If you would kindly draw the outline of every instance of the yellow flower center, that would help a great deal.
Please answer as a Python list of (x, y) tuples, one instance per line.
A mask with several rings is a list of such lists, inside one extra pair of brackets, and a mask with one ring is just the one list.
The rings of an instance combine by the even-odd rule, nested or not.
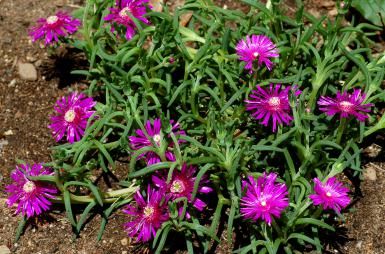
[(254, 52), (253, 54), (254, 58), (256, 58), (260, 55), (259, 54), (258, 52)]
[(173, 193), (182, 193), (185, 189), (184, 184), (179, 180), (174, 180), (172, 184), (170, 190)]
[(328, 191), (326, 194), (327, 197), (331, 197), (333, 195)]
[(153, 140), (158, 144), (160, 143), (161, 139), (161, 135), (159, 134), (157, 134), (153, 136)]
[(279, 107), (281, 103), (280, 102), (280, 98), (278, 97), (271, 97), (268, 101), (268, 105), (273, 108), (275, 109), (279, 109), (277, 108)]
[(152, 216), (154, 212), (154, 208), (150, 206), (146, 206), (144, 209), (143, 214), (144, 212), (144, 217), (147, 218), (148, 218)]
[(265, 207), (267, 205), (266, 201), (262, 201), (260, 202), (261, 206)]
[(341, 110), (341, 111), (345, 112), (349, 112), (351, 109), (353, 105), (351, 102), (347, 101), (341, 101), (339, 104), (339, 106)]
[(46, 19), (46, 23), (50, 25), (51, 25), (57, 22), (59, 18), (55, 15), (51, 16), (50, 16)]
[(71, 109), (66, 112), (64, 117), (65, 121), (70, 123), (73, 122), (76, 116), (76, 114), (74, 110), (72, 109)]
[(35, 190), (36, 186), (35, 185), (32, 181), (27, 181), (23, 186), (23, 190), (25, 193), (29, 193)]
[(130, 8), (128, 7), (123, 8), (119, 13), (119, 16), (122, 18), (130, 18), (129, 13), (130, 13), (132, 12)]

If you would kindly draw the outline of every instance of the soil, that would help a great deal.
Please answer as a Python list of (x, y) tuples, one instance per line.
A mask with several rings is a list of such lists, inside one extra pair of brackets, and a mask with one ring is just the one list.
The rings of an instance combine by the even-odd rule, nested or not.
[[(68, 79), (68, 71), (71, 67), (72, 62), (54, 61), (48, 55), (46, 49), (40, 48), (38, 44), (31, 43), (26, 31), (38, 18), (47, 16), (59, 9), (65, 9), (70, 11), (78, 5), (81, 1), (71, 0), (53, 0), (49, 1), (27, 0), (0, 0), (0, 219), (0, 246), (5, 245), (14, 253), (96, 253), (148, 253), (150, 249), (130, 242), (122, 228), (126, 217), (120, 212), (115, 213), (110, 219), (101, 241), (96, 240), (100, 222), (100, 215), (86, 225), (78, 238), (74, 238), (70, 224), (66, 218), (65, 212), (57, 208), (47, 217), (31, 223), (17, 243), (13, 242), (20, 217), (14, 215), (11, 209), (6, 208), (4, 188), (9, 182), (9, 174), (14, 167), (18, 158), (30, 163), (50, 160), (50, 152), (49, 147), (55, 145), (47, 126), (49, 121), (48, 116), (56, 99), (72, 90), (81, 90), (85, 87), (81, 80), (73, 79)], [(366, 177), (361, 184), (362, 197), (356, 199), (346, 219), (338, 231), (339, 237), (327, 248), (334, 253), (345, 253), (349, 254), (358, 253), (385, 253), (385, 163), (381, 162), (382, 154), (366, 164), (365, 168), (371, 172), (371, 177)], [(18, 61), (35, 64), (38, 72), (38, 79), (34, 81), (26, 81), (21, 79), (18, 74), (17, 65)], [(330, 1), (320, 1), (308, 0), (308, 10), (321, 14), (328, 14), (332, 16), (333, 9), (328, 5)], [(219, 5), (235, 9), (238, 5), (236, 0), (218, 0)], [(218, 247), (217, 253), (229, 253), (227, 244)], [(373, 169), (376, 174), (376, 179), (373, 178)]]

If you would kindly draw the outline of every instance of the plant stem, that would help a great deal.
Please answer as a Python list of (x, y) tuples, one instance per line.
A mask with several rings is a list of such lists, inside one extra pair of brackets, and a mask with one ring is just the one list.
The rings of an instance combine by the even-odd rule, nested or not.
[(342, 118), (340, 124), (338, 128), (337, 133), (336, 143), (339, 144), (340, 144), (341, 139), (346, 126), (347, 120), (346, 122), (346, 118)]

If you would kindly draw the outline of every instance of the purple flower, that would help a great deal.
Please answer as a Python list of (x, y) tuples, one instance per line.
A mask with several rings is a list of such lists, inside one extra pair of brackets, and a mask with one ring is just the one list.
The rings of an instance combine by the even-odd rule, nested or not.
[(325, 184), (321, 182), (318, 178), (314, 178), (313, 180), (315, 184), (314, 187), (315, 194), (308, 195), (312, 201), (314, 205), (322, 205), (324, 210), (329, 208), (334, 210), (339, 213), (341, 209), (346, 207), (350, 203), (350, 199), (348, 195), (349, 189), (343, 186), (335, 177), (332, 177), (327, 180)]
[[(172, 148), (174, 144), (169, 136), (165, 137), (162, 131), (162, 127), (161, 120), (158, 118), (153, 121), (153, 125), (149, 119), (145, 125), (146, 134), (140, 129), (136, 130), (136, 136), (130, 136), (129, 138), (131, 145), (132, 149), (138, 150), (144, 147), (153, 146), (153, 143), (149, 140), (147, 136), (149, 136), (155, 144), (159, 147), (162, 145), (162, 142), (165, 142), (167, 137), (169, 139), (168, 148)], [(147, 165), (150, 165), (161, 162), (161, 158), (154, 152), (151, 151), (141, 154), (138, 158), (146, 157), (145, 158)], [(172, 125), (172, 131), (175, 136), (180, 135), (185, 135), (185, 132), (183, 130), (179, 130), (179, 123), (173, 124), (175, 120), (170, 120), (170, 124)], [(175, 155), (170, 151), (166, 151), (165, 156), (168, 161), (175, 161)]]
[[(206, 207), (206, 203), (205, 203), (200, 199), (196, 197), (192, 201), (192, 194), (194, 189), (194, 185), (196, 180), (196, 168), (192, 166), (188, 166), (184, 163), (181, 170), (182, 171), (174, 170), (171, 178), (168, 184), (167, 181), (167, 172), (163, 172), (163, 174), (153, 175), (152, 178), (153, 183), (167, 194), (169, 194), (172, 200), (183, 197), (186, 197), (188, 201), (192, 203), (194, 207), (201, 211)], [(201, 193), (206, 194), (213, 191), (213, 189), (205, 185), (209, 182), (204, 175), (200, 181), (198, 186), (197, 193)], [(189, 218), (188, 214), (185, 215)]]
[(54, 108), (57, 114), (55, 115), (51, 115), (50, 119), (51, 123), (48, 127), (52, 130), (52, 134), (57, 142), (61, 140), (65, 134), (69, 142), (72, 143), (81, 139), (84, 134), (88, 119), (96, 112), (91, 110), (96, 103), (92, 98), (88, 98), (82, 93), (73, 92), (69, 96), (65, 97), (64, 96), (56, 102)]
[(42, 18), (38, 19), (38, 23), (37, 26), (31, 28), (29, 34), (33, 42), (44, 37), (45, 37), (45, 45), (54, 44), (55, 42), (59, 42), (59, 37), (66, 37), (67, 35), (75, 33), (78, 29), (81, 23), (80, 20), (74, 18), (64, 12), (57, 12), (56, 14), (47, 18)]
[(157, 191), (153, 189), (148, 184), (146, 200), (138, 191), (134, 197), (135, 201), (135, 205), (130, 204), (126, 206), (126, 210), (122, 210), (129, 215), (132, 220), (124, 225), (127, 232), (130, 237), (137, 237), (137, 241), (147, 242), (153, 237), (155, 237), (157, 229), (161, 227), (162, 223), (168, 220), (169, 216), (167, 203), (169, 197), (162, 192), (161, 190)]
[(275, 58), (279, 57), (279, 54), (275, 44), (265, 35), (252, 35), (250, 36), (246, 36), (246, 39), (239, 41), (236, 47), (236, 50), (240, 60), (246, 62), (245, 68), (252, 72), (253, 68), (253, 62), (258, 60), (258, 66), (261, 67), (264, 63), (270, 72), (272, 70), (273, 64), (270, 58)]
[(132, 20), (130, 16), (134, 17), (139, 20), (146, 24), (150, 24), (149, 20), (143, 16), (146, 12), (146, 7), (143, 5), (149, 1), (147, 0), (116, 0), (116, 8), (110, 8), (111, 13), (107, 15), (104, 19), (112, 23), (111, 31), (114, 32), (116, 27), (113, 25), (118, 25), (126, 27), (126, 32), (125, 36), (128, 41), (135, 35), (135, 31), (136, 25)]
[(28, 179), (29, 176), (51, 175), (52, 174), (51, 170), (42, 166), (42, 164), (35, 164), (31, 166), (26, 164), (17, 165), (15, 170), (11, 174), (11, 179), (15, 182), (7, 186), (6, 185), (6, 190), (10, 195), (7, 200), (7, 203), (10, 208), (13, 204), (17, 204), (17, 208), (15, 213), (25, 215), (29, 218), (35, 215), (38, 215), (50, 209), (51, 203), (48, 199), (52, 199), (55, 198), (54, 194), (56, 194), (57, 190), (55, 186), (39, 181), (33, 181)]
[(279, 218), (281, 213), (289, 204), (287, 196), (288, 194), (286, 186), (284, 183), (278, 184), (275, 183), (277, 177), (276, 173), (264, 174), (258, 178), (256, 183), (252, 176), (248, 176), (248, 181), (242, 181), (242, 188), (247, 190), (245, 194), (241, 200), (241, 213), (244, 218), (249, 219), (256, 221), (260, 218), (265, 221), (270, 225), (272, 221), (272, 216), (278, 218)]
[(318, 102), (321, 111), (325, 112), (328, 116), (333, 116), (338, 113), (340, 114), (340, 118), (347, 118), (351, 116), (356, 117), (359, 121), (363, 122), (368, 116), (364, 113), (370, 112), (370, 108), (374, 104), (362, 104), (365, 99), (366, 95), (365, 93), (361, 93), (361, 89), (354, 89), (353, 94), (349, 94), (345, 91), (341, 94), (338, 90), (336, 99), (333, 98), (322, 96)]
[[(284, 123), (288, 125), (293, 118), (290, 114), (291, 110), (289, 100), (289, 92), (292, 87), (288, 86), (280, 91), (282, 85), (278, 84), (276, 85), (270, 84), (270, 88), (268, 89), (261, 88), (260, 86), (256, 86), (257, 90), (253, 90), (249, 100), (246, 100), (246, 110), (252, 111), (252, 116), (258, 120), (262, 120), (261, 124), (268, 126), (270, 118), (272, 119), (273, 129), (272, 127), (274, 133), (276, 129), (277, 123), (282, 124)], [(301, 93), (297, 91), (293, 94), (297, 96)]]

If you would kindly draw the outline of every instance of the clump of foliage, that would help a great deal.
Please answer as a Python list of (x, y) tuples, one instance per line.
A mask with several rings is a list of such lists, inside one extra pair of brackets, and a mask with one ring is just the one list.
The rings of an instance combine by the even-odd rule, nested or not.
[[(283, 13), (283, 1), (273, 0), (266, 5), (254, 0), (242, 0), (250, 7), (248, 12), (220, 8), (208, 0), (190, 0), (172, 12), (165, 5), (162, 12), (152, 11), (146, 0), (86, 0), (86, 6), (75, 13), (75, 17), (81, 18), (80, 37), (67, 37), (74, 32), (65, 29), (79, 26), (78, 20), (70, 17), (61, 22), (60, 15), (43, 20), (35, 39), (45, 38), (46, 44), (56, 47), (61, 40), (83, 51), (89, 61), (89, 70), (73, 70), (74, 74), (85, 75), (89, 81), (87, 91), (75, 92), (58, 100), (49, 126), (56, 140), (63, 143), (53, 148), (53, 160), (43, 165), (19, 165), (14, 174), (15, 183), (6, 189), (11, 193), (10, 204), (19, 203), (18, 211), (24, 215), (21, 225), (30, 217), (48, 210), (52, 201), (63, 203), (74, 230), (78, 235), (89, 215), (96, 212), (103, 214), (99, 239), (110, 216), (116, 209), (122, 209), (128, 216), (124, 227), (130, 237), (147, 243), (159, 253), (166, 247), (170, 232), (176, 232), (185, 242), (189, 253), (205, 253), (221, 238), (220, 225), (225, 224), (228, 242), (235, 241), (234, 253), (291, 253), (309, 244), (321, 252), (324, 244), (319, 234), (324, 230), (334, 231), (333, 218), (342, 218), (350, 201), (349, 190), (337, 178), (344, 171), (361, 174), (360, 144), (366, 137), (385, 127), (385, 118), (381, 116), (377, 105), (385, 99), (383, 86), (385, 55), (373, 57), (370, 38), (380, 28), (364, 23), (354, 26), (342, 23), (351, 3), (337, 3), (338, 14), (333, 22), (325, 17), (318, 19), (306, 12), (299, 0), (297, 12), (291, 18)], [(122, 157), (126, 176), (118, 182), (122, 188), (106, 191), (94, 179), (99, 169), (110, 176)], [(186, 13), (193, 13), (186, 27), (179, 22)], [(74, 213), (73, 204), (80, 204), (80, 218)]]

